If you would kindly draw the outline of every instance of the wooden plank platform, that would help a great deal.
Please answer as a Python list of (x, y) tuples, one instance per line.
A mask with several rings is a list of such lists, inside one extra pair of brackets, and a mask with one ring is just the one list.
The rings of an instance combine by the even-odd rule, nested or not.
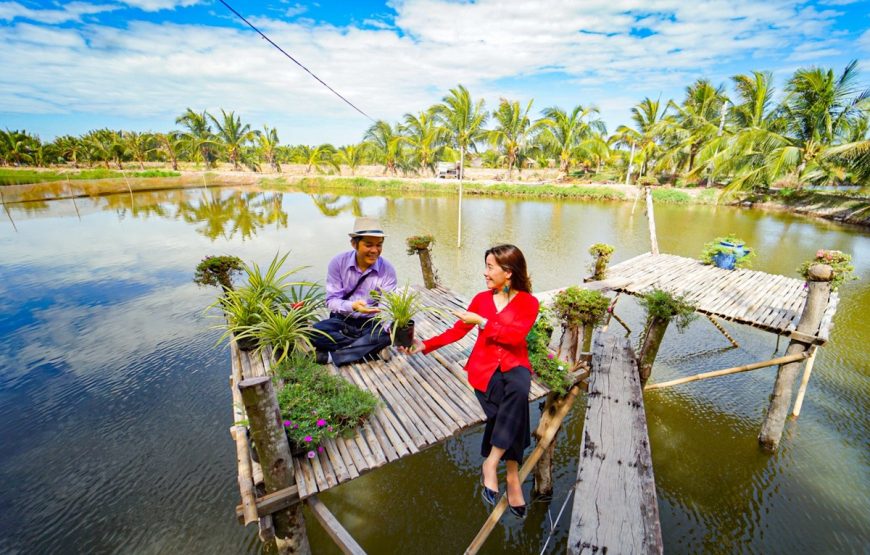
[[(472, 330), (463, 340), (442, 348), (431, 355), (402, 356), (395, 350), (390, 361), (378, 360), (339, 367), (329, 364), (330, 370), (380, 398), (382, 404), (365, 424), (359, 428), (355, 437), (331, 439), (323, 443), (325, 450), (309, 460), (306, 456), (294, 457), (293, 465), (301, 500), (355, 478), (364, 473), (444, 441), (484, 421), (485, 417), (463, 370), (464, 365), (476, 338), (477, 330)], [(233, 342), (230, 347), (234, 370), (240, 369), (241, 378), (267, 374), (269, 370), (269, 357), (239, 351)], [(467, 302), (448, 290), (440, 287), (430, 290), (419, 288), (425, 304), (450, 310), (467, 308)], [(415, 328), (419, 337), (430, 337), (447, 329), (457, 320), (451, 317), (428, 314), (415, 319)], [(545, 396), (548, 390), (533, 379), (529, 401)]]
[[(787, 336), (794, 332), (807, 296), (804, 280), (744, 269), (726, 270), (703, 264), (698, 260), (674, 255), (646, 253), (612, 266), (607, 272), (607, 282), (613, 284), (612, 289), (634, 295), (643, 294), (656, 287), (684, 297), (697, 306), (699, 312), (727, 320), (752, 326)], [(829, 338), (839, 298), (837, 292), (832, 292), (819, 329), (813, 336), (816, 344), (824, 344)]]
[(613, 553), (662, 553), (662, 539), (643, 399), (635, 356), (627, 338), (615, 335), (598, 333), (595, 338), (586, 412), (567, 551), (572, 554)]

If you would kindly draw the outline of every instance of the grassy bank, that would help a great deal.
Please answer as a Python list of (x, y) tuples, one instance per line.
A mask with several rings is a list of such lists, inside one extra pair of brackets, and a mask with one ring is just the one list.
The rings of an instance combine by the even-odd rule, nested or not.
[(128, 177), (180, 177), (180, 172), (161, 170), (151, 170), (131, 172), (114, 171), (103, 168), (57, 172), (53, 171), (40, 171), (5, 168), (0, 168), (0, 186), (9, 185), (44, 183), (69, 180), (89, 180)]
[[(264, 187), (273, 188), (292, 187), (308, 192), (323, 189), (341, 189), (359, 192), (387, 193), (394, 192), (408, 192), (453, 194), (458, 191), (458, 182), (453, 180), (440, 182), (392, 179), (384, 180), (376, 180), (365, 178), (330, 178), (314, 177), (291, 182), (281, 178), (260, 180), (259, 184)], [(483, 184), (472, 182), (463, 182), (463, 192), (468, 195), (531, 198), (626, 200), (625, 192), (601, 186), (505, 184)]]
[(843, 192), (782, 189), (778, 191), (761, 194), (748, 195), (744, 200), (756, 207), (785, 210), (790, 212), (821, 217), (826, 219), (870, 227), (870, 197), (855, 192), (847, 193)]

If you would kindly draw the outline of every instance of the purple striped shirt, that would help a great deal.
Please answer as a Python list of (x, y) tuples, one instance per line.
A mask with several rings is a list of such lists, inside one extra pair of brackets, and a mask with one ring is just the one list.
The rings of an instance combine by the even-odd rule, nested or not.
[[(329, 263), (326, 282), (326, 300), (329, 311), (357, 317), (369, 317), (373, 315), (354, 312), (352, 308), (352, 302), (359, 300), (371, 300), (370, 293), (374, 290), (391, 291), (397, 288), (397, 279), (394, 267), (383, 257), (379, 257), (375, 263), (363, 273), (359, 268), (356, 261), (356, 251), (352, 250), (335, 256)], [(364, 273), (370, 273), (375, 274), (366, 278), (349, 299), (343, 301), (342, 297), (353, 288)]]

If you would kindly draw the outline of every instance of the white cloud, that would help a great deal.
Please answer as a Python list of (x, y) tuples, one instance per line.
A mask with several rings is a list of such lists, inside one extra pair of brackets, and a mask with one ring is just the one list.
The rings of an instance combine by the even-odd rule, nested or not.
[(860, 36), (857, 42), (859, 48), (865, 51), (870, 52), (870, 30), (867, 30)]
[[(251, 20), (294, 57), (373, 117), (394, 121), (440, 100), (449, 87), (461, 83), (492, 101), (514, 89), (520, 96), (529, 84), (556, 74), (565, 77), (550, 87), (537, 86), (535, 107), (600, 103), (617, 112), (613, 97), (638, 99), (685, 86), (691, 79), (717, 72), (725, 64), (759, 55), (784, 61), (832, 53), (839, 44), (823, 40), (831, 34), (837, 14), (808, 7), (797, 0), (771, 0), (762, 4), (745, 0), (722, 2), (704, 0), (691, 4), (675, 0), (594, 0), (581, 5), (550, 0), (537, 3), (484, 0), (469, 4), (443, 0), (397, 0), (394, 27), (338, 27), (305, 19), (290, 21), (262, 17)], [(235, 109), (255, 124), (278, 125), (285, 142), (357, 141), (369, 123), (246, 28), (131, 21), (124, 29), (89, 23), (74, 29), (38, 29), (21, 23), (0, 28), (0, 49), (17, 54), (0, 58), (0, 112), (93, 113), (112, 117), (161, 118), (169, 124), (184, 108)], [(194, 0), (141, 0), (125, 3), (147, 9), (185, 5)], [(598, 97), (583, 96), (589, 90), (602, 91)], [(622, 110), (626, 121), (630, 102)]]
[(16, 19), (26, 19), (47, 24), (59, 24), (74, 21), (81, 21), (82, 15), (91, 15), (118, 9), (118, 6), (105, 4), (100, 5), (83, 2), (73, 2), (65, 3), (61, 9), (31, 9), (17, 2), (0, 2), (0, 21), (12, 21)]
[(154, 12), (162, 10), (169, 10), (174, 9), (177, 7), (185, 7), (194, 5), (199, 3), (202, 0), (123, 0), (123, 3), (131, 7), (137, 8), (149, 12)]

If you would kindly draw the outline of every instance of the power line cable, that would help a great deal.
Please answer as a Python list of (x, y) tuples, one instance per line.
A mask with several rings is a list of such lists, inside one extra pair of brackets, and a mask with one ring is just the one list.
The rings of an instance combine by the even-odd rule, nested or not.
[(375, 120), (355, 105), (326, 83), (282, 48), (256, 27), (224, 0), (219, 0), (221, 3), (245, 23), (285, 56), (296, 64), (329, 90), (359, 113), (375, 123)]

